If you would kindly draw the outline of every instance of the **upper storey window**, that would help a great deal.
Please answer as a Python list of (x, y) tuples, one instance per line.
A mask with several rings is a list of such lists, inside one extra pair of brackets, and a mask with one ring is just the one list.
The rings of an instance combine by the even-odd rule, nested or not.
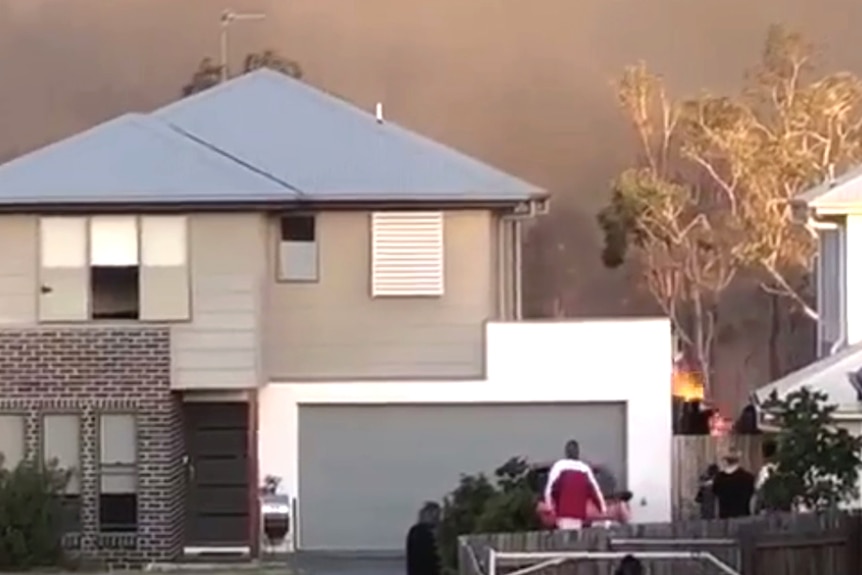
[(187, 221), (185, 216), (153, 216), (109, 215), (86, 217), (69, 216), (43, 217), (40, 221), (40, 290), (39, 312), (41, 321), (127, 320), (161, 321), (185, 320), (190, 318), (190, 284), (188, 260)]
[(278, 250), (278, 279), (282, 281), (305, 282), (313, 282), (318, 280), (318, 243), (316, 225), (316, 217), (312, 214), (289, 214), (281, 217), (280, 222)]

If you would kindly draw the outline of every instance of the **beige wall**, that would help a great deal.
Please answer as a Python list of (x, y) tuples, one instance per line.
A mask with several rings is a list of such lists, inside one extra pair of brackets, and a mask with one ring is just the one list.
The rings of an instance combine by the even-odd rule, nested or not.
[(254, 387), (264, 382), (261, 370), (261, 303), (267, 264), (267, 241), (266, 218), (261, 214), (196, 214), (189, 219), (192, 289), (192, 322), (185, 324), (177, 324), (173, 330), (172, 346), (174, 370), (173, 386), (180, 389), (229, 389)]
[[(320, 278), (316, 283), (273, 283), (268, 291), (265, 357), (266, 372), (270, 380), (307, 380), (324, 379), (474, 377), (482, 375), (484, 364), (484, 322), (497, 317), (497, 219), (488, 211), (447, 212), (445, 220), (445, 296), (438, 298), (370, 298), (370, 231), (368, 213), (334, 212), (319, 215), (317, 224)], [(269, 278), (276, 277), (273, 268)]]
[(0, 216), (0, 326), (29, 325), (35, 324), (37, 315), (38, 289), (38, 219), (32, 216), (5, 216)]
[[(181, 389), (224, 389), (253, 387), (263, 382), (260, 367), (260, 305), (267, 254), (266, 218), (259, 214), (198, 214), (189, 218), (190, 260), (192, 279), (192, 321), (176, 323), (173, 328), (172, 353), (174, 371), (172, 384)], [(38, 218), (34, 216), (2, 215), (0, 219), (0, 328), (36, 324), (38, 320)]]
[[(447, 212), (444, 226), (446, 294), (439, 298), (370, 298), (370, 235), (368, 212), (331, 212), (318, 216), (320, 280), (314, 283), (277, 283), (276, 274), (277, 221), (262, 214), (197, 214), (189, 217), (192, 321), (173, 324), (173, 387), (186, 390), (251, 388), (268, 380), (315, 380), (324, 379), (478, 377), (484, 370), (484, 324), (486, 320), (512, 316), (511, 290), (499, 281), (511, 283), (511, 233), (499, 234), (499, 220), (488, 211)], [(34, 216), (0, 216), (0, 326), (31, 325), (37, 323), (38, 261), (38, 218)]]

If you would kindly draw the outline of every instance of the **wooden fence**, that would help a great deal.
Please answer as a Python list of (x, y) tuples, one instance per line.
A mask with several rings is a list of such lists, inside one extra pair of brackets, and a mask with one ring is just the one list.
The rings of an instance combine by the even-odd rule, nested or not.
[[(565, 552), (588, 551), (615, 554), (642, 552), (708, 552), (731, 570), (723, 571), (703, 558), (673, 559), (643, 559), (649, 575), (712, 575), (737, 573), (744, 575), (862, 575), (862, 516), (854, 514), (814, 515), (777, 514), (772, 516), (725, 521), (679, 521), (674, 523), (632, 525), (610, 529), (588, 529), (581, 531), (552, 531), (464, 536), (460, 539), (459, 575), (489, 575), (489, 552)], [(619, 559), (615, 557), (602, 560), (578, 559), (534, 572), (538, 575), (611, 575)], [(539, 562), (501, 558), (496, 565), (496, 575), (502, 575)]]
[(721, 457), (731, 448), (738, 450), (742, 457), (742, 465), (756, 474), (762, 463), (761, 447), (763, 435), (713, 437), (709, 436), (689, 436), (679, 435), (673, 437), (672, 482), (672, 500), (673, 518), (678, 519), (687, 519), (700, 517), (695, 499), (699, 485), (699, 478), (709, 464), (718, 463)]

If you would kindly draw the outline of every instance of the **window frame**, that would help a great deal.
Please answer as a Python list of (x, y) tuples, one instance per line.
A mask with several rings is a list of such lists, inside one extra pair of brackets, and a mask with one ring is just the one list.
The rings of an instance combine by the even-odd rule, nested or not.
[[(97, 508), (96, 519), (97, 532), (101, 535), (134, 535), (139, 533), (141, 524), (140, 505), (140, 453), (141, 449), (140, 414), (133, 410), (103, 410), (95, 413), (95, 427), (96, 431), (95, 444), (96, 451), (95, 468), (95, 483)], [(102, 512), (104, 495), (114, 495), (102, 493), (103, 469), (105, 465), (102, 461), (102, 448), (103, 444), (102, 421), (102, 416), (128, 416), (132, 418), (134, 429), (133, 441), (135, 453), (135, 460), (133, 465), (134, 503), (134, 527), (119, 524), (115, 525), (108, 524), (107, 528), (103, 523)], [(114, 476), (122, 475), (118, 473)]]
[[(281, 213), (276, 216), (274, 251), (275, 269), (275, 278), (277, 284), (312, 284), (321, 282), (320, 255), (319, 214), (315, 212), (299, 211), (301, 212), (287, 212)], [(314, 258), (314, 278), (290, 278), (285, 272), (281, 250), (283, 243), (313, 244), (315, 249)], [(283, 239), (283, 231), (284, 221), (289, 218), (310, 218), (312, 222), (313, 240), (309, 241)]]
[(38, 464), (43, 467), (47, 462), (45, 446), (46, 432), (46, 417), (55, 416), (75, 416), (78, 421), (78, 466), (75, 472), (78, 478), (78, 493), (74, 494), (64, 493), (59, 496), (60, 504), (63, 509), (64, 520), (67, 515), (74, 516), (73, 524), (75, 528), (67, 529), (64, 535), (80, 534), (83, 529), (82, 498), (84, 478), (83, 473), (84, 447), (84, 415), (81, 411), (69, 410), (43, 410), (38, 414), (39, 419)]
[[(37, 229), (37, 272), (39, 279), (35, 294), (37, 315), (37, 324), (42, 325), (61, 324), (65, 325), (84, 324), (123, 324), (128, 325), (151, 324), (176, 324), (189, 323), (193, 320), (192, 299), (190, 214), (133, 213), (111, 212), (85, 215), (65, 214), (39, 214)], [(184, 263), (183, 267), (187, 281), (186, 298), (188, 312), (186, 318), (168, 319), (113, 319), (109, 318), (101, 319), (93, 318), (93, 301), (92, 268), (105, 266), (92, 266), (92, 220), (101, 217), (134, 217), (137, 239), (138, 297), (138, 312), (141, 313), (141, 282), (143, 263), (143, 240), (142, 236), (143, 220), (150, 217), (166, 216), (183, 217), (185, 230)], [(43, 265), (43, 238), (41, 221), (50, 218), (81, 218), (85, 220), (85, 240), (84, 244), (85, 254), (84, 270), (87, 280), (86, 303), (87, 317), (82, 319), (59, 320), (55, 319), (42, 319), (42, 301), (43, 289), (42, 270), (47, 268)]]
[[(27, 461), (29, 458), (27, 436), (27, 425), (28, 413), (24, 411), (9, 410), (11, 411), (0, 411), (0, 418), (5, 417), (12, 417), (20, 419), (22, 426), (22, 450), (21, 448), (22, 457), (20, 461), (16, 463), (16, 467), (21, 463)], [(4, 465), (1, 469), (12, 472), (15, 468), (9, 468), (4, 461)]]
[[(368, 244), (369, 248), (368, 269), (368, 292), (371, 300), (441, 299), (446, 296), (446, 259), (446, 239), (447, 213), (442, 210), (376, 210), (370, 212), (368, 218)], [(402, 226), (412, 218), (421, 221), (424, 217), (440, 226), (434, 233), (439, 234), (438, 257), (439, 275), (434, 281), (439, 285), (434, 289), (415, 286), (398, 290), (386, 287), (386, 278), (378, 276), (377, 269), (379, 260), (385, 262), (386, 258), (381, 256), (378, 243), (382, 244), (392, 239), (386, 237), (386, 225), (391, 224), (398, 228), (398, 218), (403, 218)], [(407, 264), (400, 273), (409, 276), (407, 268)], [(415, 278), (418, 282), (423, 274), (417, 272)], [(425, 239), (417, 229), (417, 234), (420, 240)], [(390, 272), (394, 275), (399, 275), (398, 273)]]

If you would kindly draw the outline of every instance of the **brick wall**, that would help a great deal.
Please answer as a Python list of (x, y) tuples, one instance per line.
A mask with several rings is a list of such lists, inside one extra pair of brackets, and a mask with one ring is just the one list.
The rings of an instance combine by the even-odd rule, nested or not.
[[(87, 327), (81, 328), (0, 330), (0, 411), (25, 412), (27, 421), (27, 457), (38, 457), (41, 444), (41, 415), (47, 412), (77, 412), (82, 418), (80, 471), (81, 479), (81, 532), (71, 539), (84, 556), (103, 559), (113, 564), (132, 565), (153, 561), (168, 561), (178, 558), (182, 549), (183, 505), (185, 489), (182, 425), (180, 403), (170, 390), (170, 334), (168, 328), (154, 327)], [(98, 413), (111, 410), (136, 412), (138, 436), (138, 533), (129, 535), (99, 535), (98, 530)]]

